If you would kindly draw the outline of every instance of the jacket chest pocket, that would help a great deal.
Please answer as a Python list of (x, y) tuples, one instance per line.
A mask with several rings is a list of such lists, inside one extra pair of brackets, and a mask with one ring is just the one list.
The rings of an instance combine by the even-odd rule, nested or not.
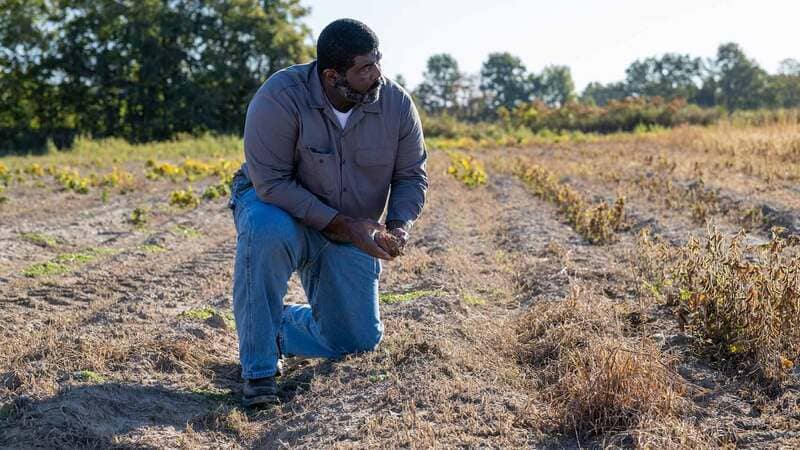
[(337, 155), (334, 149), (327, 146), (305, 145), (299, 149), (299, 153), (297, 172), (298, 182), (311, 192), (318, 195), (326, 196), (330, 196), (334, 193), (338, 183), (339, 173), (339, 165)]

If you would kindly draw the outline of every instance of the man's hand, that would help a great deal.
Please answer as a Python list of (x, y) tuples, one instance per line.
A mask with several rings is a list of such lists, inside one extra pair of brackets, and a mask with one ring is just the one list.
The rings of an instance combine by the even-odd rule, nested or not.
[(393, 257), (396, 257), (402, 255), (405, 242), (401, 234), (400, 237), (394, 229), (389, 231), (379, 232), (375, 235), (375, 240), (381, 248)]
[(386, 222), (387, 232), (378, 235), (376, 239), (381, 247), (391, 255), (395, 257), (403, 254), (404, 249), (409, 237), (409, 233), (405, 229), (405, 222), (397, 220), (390, 220)]
[(335, 241), (344, 242), (350, 242), (368, 254), (372, 256), (386, 260), (391, 260), (395, 257), (390, 254), (376, 242), (375, 236), (379, 233), (385, 233), (385, 226), (371, 219), (356, 219), (338, 213), (323, 231), (326, 236)]

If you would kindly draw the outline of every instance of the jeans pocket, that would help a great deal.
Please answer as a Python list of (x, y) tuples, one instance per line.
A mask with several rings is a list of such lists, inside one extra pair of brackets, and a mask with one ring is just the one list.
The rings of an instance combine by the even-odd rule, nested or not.
[(231, 210), (235, 210), (236, 203), (243, 192), (249, 188), (253, 186), (249, 179), (245, 175), (240, 168), (235, 174), (231, 182), (230, 187), (230, 197), (228, 202), (228, 206)]

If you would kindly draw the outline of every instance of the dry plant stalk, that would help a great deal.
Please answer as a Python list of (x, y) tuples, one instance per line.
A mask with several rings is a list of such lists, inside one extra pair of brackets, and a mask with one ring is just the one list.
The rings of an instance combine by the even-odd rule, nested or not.
[[(740, 369), (760, 380), (769, 383), (780, 383), (800, 357), (800, 257), (786, 250), (793, 243), (775, 235), (768, 244), (747, 247), (743, 245), (744, 232), (726, 239), (716, 228), (710, 227), (703, 243), (692, 237), (685, 246), (677, 248), (653, 242), (646, 237), (639, 243), (654, 259), (650, 273), (655, 291), (661, 291), (668, 303), (674, 307), (681, 323), (689, 332), (699, 338), (698, 343), (714, 359), (731, 368)], [(664, 267), (660, 274), (652, 268), (659, 265)]]
[(576, 231), (591, 243), (600, 244), (613, 242), (617, 231), (623, 230), (626, 226), (624, 206), (626, 201), (621, 196), (611, 205), (605, 202), (594, 204), (589, 203), (581, 193), (564, 184), (559, 182), (554, 173), (538, 165), (518, 161), (513, 168), (514, 174), (526, 183), (533, 191), (535, 195), (549, 202), (556, 204)]

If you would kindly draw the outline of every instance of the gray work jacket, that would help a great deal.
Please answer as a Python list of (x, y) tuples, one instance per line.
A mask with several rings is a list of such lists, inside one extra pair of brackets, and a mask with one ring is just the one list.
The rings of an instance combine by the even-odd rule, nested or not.
[(386, 79), (377, 102), (355, 107), (343, 130), (327, 101), (318, 75), (316, 61), (308, 64), (290, 66), (272, 75), (257, 91), (248, 107), (244, 135), (245, 162), (242, 169), (254, 186), (259, 199), (280, 207), (299, 220), (315, 229), (323, 230), (338, 212), (353, 217), (380, 219), (388, 204), (386, 221), (402, 221), (407, 229), (418, 218), (424, 205), (428, 183), (425, 165), (427, 156), (420, 119), (410, 96), (396, 83)]

